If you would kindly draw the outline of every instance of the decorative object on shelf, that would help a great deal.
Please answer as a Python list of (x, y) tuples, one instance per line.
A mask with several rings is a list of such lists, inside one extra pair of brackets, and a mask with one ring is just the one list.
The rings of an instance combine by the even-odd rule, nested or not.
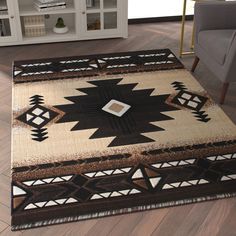
[(27, 37), (37, 37), (46, 35), (45, 22), (44, 16), (25, 16), (24, 15), (23, 20), (25, 35)]
[(100, 20), (96, 20), (94, 24), (95, 30), (97, 29), (101, 29), (101, 24)]
[(61, 17), (57, 19), (57, 22), (54, 28), (53, 29), (54, 32), (58, 34), (62, 34), (67, 33), (69, 29), (68, 28), (64, 23), (64, 21)]
[(56, 0), (53, 1), (49, 0), (47, 3), (46, 0), (35, 0), (34, 3), (34, 5), (37, 10), (41, 12), (42, 11), (54, 10), (61, 9), (65, 9), (66, 7), (66, 2), (62, 0), (63, 1), (59, 0), (60, 1)]
[(13, 76), (12, 169), (12, 230), (23, 230), (30, 228), (144, 210), (236, 196), (236, 127), (218, 106), (169, 49), (138, 51), (118, 53), (23, 61), (14, 62)]
[(98, 20), (96, 20), (92, 23), (88, 23), (88, 30), (97, 30), (101, 29), (101, 24), (100, 20), (96, 19)]
[(93, 7), (94, 5), (94, 0), (86, 0), (86, 6), (89, 7)]

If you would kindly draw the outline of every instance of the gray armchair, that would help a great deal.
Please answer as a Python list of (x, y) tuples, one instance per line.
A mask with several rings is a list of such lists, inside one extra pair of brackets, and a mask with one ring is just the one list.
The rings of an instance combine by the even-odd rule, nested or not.
[(215, 75), (215, 76), (223, 82), (222, 92), (221, 93), (220, 103), (223, 104), (230, 82), (236, 82), (236, 2), (198, 2), (195, 6), (195, 60), (192, 67), (192, 71), (193, 73), (200, 59)]

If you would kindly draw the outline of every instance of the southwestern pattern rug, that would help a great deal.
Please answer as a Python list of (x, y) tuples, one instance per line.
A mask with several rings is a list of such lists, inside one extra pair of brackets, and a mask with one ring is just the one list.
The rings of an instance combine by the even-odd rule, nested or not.
[(236, 191), (236, 127), (178, 60), (169, 49), (157, 50), (51, 59), (14, 62), (14, 71), (12, 141), (12, 229), (17, 230), (131, 212), (234, 196)]

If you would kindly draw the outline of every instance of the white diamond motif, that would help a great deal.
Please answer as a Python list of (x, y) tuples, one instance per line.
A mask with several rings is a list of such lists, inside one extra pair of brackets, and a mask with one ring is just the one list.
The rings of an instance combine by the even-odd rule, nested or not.
[(44, 121), (45, 120), (39, 117), (36, 117), (32, 122), (38, 125), (42, 124)]
[(33, 110), (32, 113), (38, 116), (39, 115), (43, 113), (43, 110), (42, 110), (38, 108), (37, 108)]
[(183, 93), (181, 97), (187, 100), (189, 100), (191, 97), (192, 96), (186, 93), (184, 93), (184, 95)]
[[(104, 111), (119, 117), (123, 116), (131, 107), (131, 106), (122, 102), (121, 102), (113, 99), (109, 101), (102, 109)], [(112, 108), (113, 107), (115, 108)]]
[(189, 101), (188, 104), (188, 106), (195, 108), (198, 106), (198, 103), (191, 101)]

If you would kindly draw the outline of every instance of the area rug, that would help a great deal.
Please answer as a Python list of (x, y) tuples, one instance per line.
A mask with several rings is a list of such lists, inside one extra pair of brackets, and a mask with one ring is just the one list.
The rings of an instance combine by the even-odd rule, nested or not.
[(169, 49), (73, 57), (69, 58), (46, 59), (14, 62), (14, 68), (12, 142), (12, 229), (17, 230), (131, 212), (235, 196), (236, 188), (236, 127), (225, 114), (219, 106), (215, 104), (205, 91), (183, 66)]

